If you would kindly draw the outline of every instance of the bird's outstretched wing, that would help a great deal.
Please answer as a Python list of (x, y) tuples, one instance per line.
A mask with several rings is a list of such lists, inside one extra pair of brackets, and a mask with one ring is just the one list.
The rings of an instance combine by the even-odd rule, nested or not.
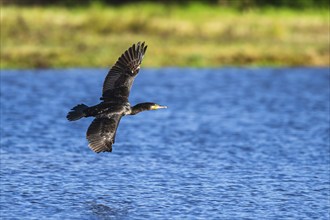
[(103, 116), (95, 119), (94, 119), (87, 131), (87, 139), (89, 143), (89, 147), (95, 152), (97, 153), (104, 152), (111, 152), (112, 150), (112, 145), (114, 144), (115, 140), (116, 131), (122, 115), (118, 114), (114, 114), (110, 117)]
[(142, 43), (133, 44), (133, 45), (121, 55), (113, 67), (109, 71), (104, 81), (102, 95), (101, 100), (104, 100), (106, 102), (127, 102), (131, 87), (133, 83), (135, 76), (138, 74), (142, 60), (146, 51), (147, 47), (144, 42)]

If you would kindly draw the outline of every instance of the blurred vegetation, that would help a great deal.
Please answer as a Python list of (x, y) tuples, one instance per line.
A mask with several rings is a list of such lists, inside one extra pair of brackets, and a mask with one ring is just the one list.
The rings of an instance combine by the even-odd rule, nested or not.
[(329, 0), (46, 0), (48, 1), (40, 0), (2, 0), (4, 4), (29, 5), (52, 5), (73, 6), (90, 5), (96, 2), (100, 4), (109, 5), (120, 5), (130, 3), (148, 2), (155, 3), (162, 3), (169, 4), (167, 3), (183, 4), (187, 4), (199, 2), (200, 3), (216, 5), (234, 7), (238, 8), (243, 9), (254, 7), (263, 7), (267, 6), (278, 7), (303, 8), (320, 8), (329, 7)]
[[(318, 7), (295, 9), (284, 7), (280, 8), (268, 7), (249, 7), (237, 5), (229, 7), (222, 6), (236, 1), (208, 1), (213, 4), (188, 3), (180, 5), (176, 4), (143, 3), (116, 5), (107, 5), (100, 1), (92, 3), (82, 0), (89, 6), (78, 6), (66, 7), (55, 5), (39, 6), (3, 5), (1, 9), (1, 68), (96, 67), (106, 67), (113, 64), (117, 60), (118, 56), (132, 44), (141, 41), (146, 41), (149, 47), (143, 66), (155, 67), (166, 66), (201, 66), (205, 67), (227, 65), (283, 65), (287, 66), (298, 65), (329, 66), (329, 7)], [(262, 1), (257, 0), (243, 1), (252, 5)], [(68, 1), (47, 1), (57, 3), (73, 4)], [(266, 2), (293, 2), (284, 0)], [(300, 2), (317, 2), (308, 0)]]

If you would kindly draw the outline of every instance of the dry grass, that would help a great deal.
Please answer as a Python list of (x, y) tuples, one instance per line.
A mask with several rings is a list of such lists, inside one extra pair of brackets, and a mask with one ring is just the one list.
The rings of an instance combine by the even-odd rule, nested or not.
[(297, 65), (329, 66), (329, 12), (325, 10), (293, 11), (286, 9), (277, 10), (263, 9), (241, 12), (235, 10), (194, 4), (186, 6), (168, 6), (153, 4), (140, 4), (117, 7), (107, 7), (100, 5), (84, 8), (39, 7), (29, 8), (2, 6), (1, 11), (1, 68), (96, 67), (105, 67), (113, 64), (119, 55), (130, 45), (138, 41), (146, 41), (149, 46), (146, 59), (143, 64), (150, 67), (169, 66), (192, 66), (205, 67), (227, 65), (284, 65), (288, 66)]

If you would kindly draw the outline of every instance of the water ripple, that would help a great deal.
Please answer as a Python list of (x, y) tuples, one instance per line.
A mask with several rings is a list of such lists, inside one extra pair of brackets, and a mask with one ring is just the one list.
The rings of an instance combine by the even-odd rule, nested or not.
[(329, 101), (330, 95), (329, 82), (330, 76), (328, 68), (238, 69), (234, 68), (212, 69), (185, 69), (169, 68), (142, 70), (135, 82), (130, 99), (132, 103), (151, 101), (170, 106), (164, 111), (145, 112), (135, 116), (123, 118), (118, 129), (116, 143), (111, 154), (95, 154), (86, 146), (85, 133), (91, 118), (72, 123), (67, 122), (65, 117), (68, 110), (77, 103), (95, 104), (99, 98), (105, 70), (94, 69), (40, 70), (6, 70), (1, 72), (1, 211), (0, 216), (4, 219), (222, 219), (329, 219), (330, 193)]

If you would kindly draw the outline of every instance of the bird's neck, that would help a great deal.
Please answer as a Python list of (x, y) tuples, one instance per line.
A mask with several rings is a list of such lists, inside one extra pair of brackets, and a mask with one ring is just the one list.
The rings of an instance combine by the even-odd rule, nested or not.
[(142, 103), (138, 104), (132, 107), (131, 110), (130, 115), (134, 115), (140, 113), (140, 112), (150, 110), (145, 103)]

